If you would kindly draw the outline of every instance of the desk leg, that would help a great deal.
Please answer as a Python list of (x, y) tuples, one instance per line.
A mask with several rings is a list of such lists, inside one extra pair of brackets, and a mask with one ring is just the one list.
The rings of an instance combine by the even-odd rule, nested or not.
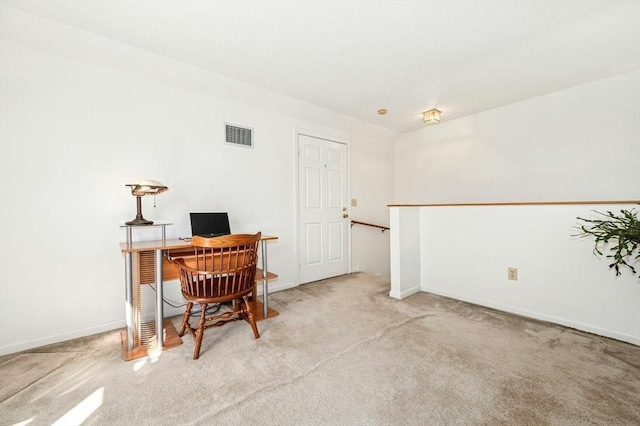
[(157, 306), (156, 313), (156, 329), (157, 345), (158, 349), (162, 349), (164, 345), (163, 304), (163, 249), (155, 250), (155, 274), (156, 294), (157, 298), (156, 302)]
[(133, 253), (128, 251), (125, 255), (125, 303), (126, 337), (126, 342), (127, 350), (131, 351), (134, 347), (133, 324), (133, 280), (132, 259)]
[(267, 254), (266, 241), (261, 241), (262, 261), (263, 285), (263, 309), (264, 319), (268, 318), (268, 282), (267, 278), (268, 274), (267, 269)]

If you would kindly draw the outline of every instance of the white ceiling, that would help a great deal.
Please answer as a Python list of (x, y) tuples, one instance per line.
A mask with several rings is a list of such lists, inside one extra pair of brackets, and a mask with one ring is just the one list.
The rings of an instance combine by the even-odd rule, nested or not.
[[(409, 131), (423, 127), (421, 112), (431, 108), (441, 109), (445, 121), (640, 68), (640, 0), (572, 1), (465, 0), (457, 1), (271, 1), (67, 0), (2, 0), (3, 4), (252, 84), (401, 132)], [(389, 109), (387, 115), (379, 116), (376, 111), (381, 108)]]

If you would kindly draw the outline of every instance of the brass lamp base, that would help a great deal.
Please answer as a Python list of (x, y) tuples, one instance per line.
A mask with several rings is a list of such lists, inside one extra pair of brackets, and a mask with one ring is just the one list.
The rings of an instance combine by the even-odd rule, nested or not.
[(141, 196), (136, 196), (137, 213), (135, 219), (131, 221), (126, 222), (126, 225), (149, 225), (153, 224), (153, 221), (148, 220), (144, 219), (142, 213)]
[(148, 220), (144, 219), (140, 214), (139, 218), (137, 215), (136, 218), (134, 220), (126, 222), (125, 224), (128, 225), (135, 225), (133, 226), (142, 225), (151, 225), (155, 222)]

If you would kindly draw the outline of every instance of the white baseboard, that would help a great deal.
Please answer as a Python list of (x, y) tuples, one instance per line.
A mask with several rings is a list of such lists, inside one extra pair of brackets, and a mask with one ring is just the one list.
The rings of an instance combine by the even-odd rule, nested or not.
[[(269, 294), (288, 289), (293, 288), (298, 286), (299, 285), (292, 283), (294, 282), (282, 283), (276, 283), (270, 282), (268, 285), (268, 292)], [(262, 284), (260, 281), (258, 284), (258, 290), (257, 292), (260, 297), (263, 293), (262, 288)]]
[(412, 288), (401, 292), (393, 291), (393, 290), (389, 292), (389, 296), (393, 298), (400, 299), (400, 300), (422, 291), (423, 290), (419, 287), (414, 287)]
[(0, 346), (0, 355), (6, 355), (52, 344), (63, 342), (69, 340), (101, 333), (121, 328), (125, 329), (125, 318), (121, 320), (94, 326), (58, 334), (9, 345)]
[(506, 306), (488, 301), (466, 297), (451, 293), (445, 292), (435, 289), (424, 287), (421, 290), (423, 291), (482, 306), (538, 320), (549, 322), (582, 331), (622, 341), (640, 346), (640, 337), (617, 332), (573, 321), (566, 319), (548, 315), (541, 313), (524, 310), (514, 307)]
[[(32, 349), (48, 345), (62, 342), (118, 329), (124, 329), (126, 325), (125, 317), (124, 319), (103, 324), (49, 336), (9, 345), (0, 346), (0, 356)], [(299, 286), (293, 282), (283, 283), (270, 282), (268, 288), (269, 294)], [(165, 318), (182, 315), (184, 312), (184, 307), (174, 307), (164, 304), (163, 313)], [(262, 283), (258, 284), (258, 295), (262, 297)]]

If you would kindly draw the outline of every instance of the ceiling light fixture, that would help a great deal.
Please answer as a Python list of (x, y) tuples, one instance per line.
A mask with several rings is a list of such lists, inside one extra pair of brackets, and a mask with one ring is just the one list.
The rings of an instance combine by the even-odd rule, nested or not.
[(442, 112), (437, 109), (433, 109), (423, 112), (423, 119), (424, 123), (429, 124), (436, 124), (440, 122), (440, 117), (441, 113)]
[(387, 109), (381, 108), (383, 109), (380, 109), (377, 111), (379, 115), (385, 115), (387, 113)]

